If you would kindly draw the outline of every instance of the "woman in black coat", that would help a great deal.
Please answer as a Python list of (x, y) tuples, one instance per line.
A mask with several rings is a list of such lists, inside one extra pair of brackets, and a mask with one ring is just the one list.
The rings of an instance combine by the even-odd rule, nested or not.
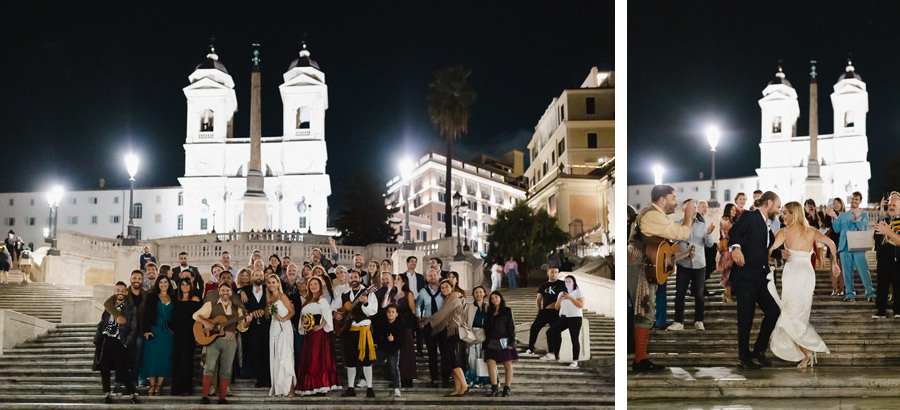
[(484, 324), (485, 339), (483, 349), (491, 383), (491, 391), (487, 396), (497, 396), (499, 392), (498, 386), (497, 363), (502, 363), (505, 370), (505, 382), (502, 393), (502, 397), (508, 397), (510, 393), (510, 387), (513, 377), (513, 370), (512, 365), (518, 358), (515, 335), (515, 322), (511, 309), (506, 306), (505, 299), (498, 289), (490, 294), (490, 302)]
[(192, 330), (194, 322), (192, 316), (201, 306), (200, 298), (193, 291), (191, 282), (181, 280), (172, 313), (171, 328), (174, 334), (172, 353), (172, 380), (171, 395), (189, 396), (193, 393), (193, 382), (195, 341)]

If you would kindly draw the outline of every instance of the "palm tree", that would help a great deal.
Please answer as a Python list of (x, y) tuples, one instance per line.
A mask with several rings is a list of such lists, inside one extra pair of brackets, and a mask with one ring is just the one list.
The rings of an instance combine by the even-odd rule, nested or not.
[(447, 142), (446, 159), (445, 194), (444, 196), (445, 208), (445, 237), (453, 237), (452, 225), (451, 188), (452, 142), (468, 131), (469, 107), (475, 102), (476, 94), (467, 81), (472, 72), (461, 66), (455, 66), (439, 70), (435, 73), (433, 82), (429, 86), (428, 107), (431, 120), (439, 129), (441, 135)]

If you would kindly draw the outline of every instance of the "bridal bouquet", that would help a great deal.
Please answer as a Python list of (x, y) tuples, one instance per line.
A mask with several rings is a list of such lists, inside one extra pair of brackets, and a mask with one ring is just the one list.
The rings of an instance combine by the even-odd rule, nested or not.
[(276, 317), (278, 314), (278, 306), (274, 303), (267, 305), (265, 312), (266, 316), (272, 318)]

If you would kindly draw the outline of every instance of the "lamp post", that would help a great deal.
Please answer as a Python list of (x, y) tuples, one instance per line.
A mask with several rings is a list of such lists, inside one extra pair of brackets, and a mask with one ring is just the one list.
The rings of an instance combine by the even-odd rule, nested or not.
[(467, 253), (471, 251), (471, 248), (469, 244), (468, 227), (469, 223), (468, 218), (469, 214), (468, 207), (463, 215), (464, 231), (464, 235), (463, 235), (466, 239), (463, 246), (463, 251)]
[(311, 205), (307, 205), (307, 223), (308, 229), (307, 234), (312, 234), (311, 227), (311, 218), (312, 216), (311, 211), (312, 205), (310, 204)]
[(400, 160), (399, 166), (401, 175), (402, 192), (404, 200), (404, 211), (405, 215), (404, 224), (402, 227), (403, 241), (401, 249), (409, 250), (414, 249), (411, 238), (410, 221), (410, 206), (411, 184), (410, 176), (413, 169), (413, 163), (407, 159)]
[(708, 205), (713, 208), (718, 208), (719, 206), (717, 199), (715, 180), (715, 159), (716, 149), (720, 136), (720, 130), (714, 125), (708, 125), (705, 131), (708, 142), (711, 148), (712, 165), (711, 174), (711, 198)]
[(455, 221), (457, 233), (456, 232), (457, 240), (457, 252), (455, 256), (454, 255), (454, 260), (458, 261), (465, 260), (460, 239), (460, 228), (459, 221), (460, 223), (459, 211), (462, 206), (467, 206), (466, 202), (462, 201), (462, 197), (458, 190), (452, 197), (453, 202), (455, 211), (456, 221)]
[(50, 209), (50, 217), (48, 223), (48, 234), (50, 235), (51, 245), (48, 255), (52, 255), (57, 256), (61, 254), (57, 246), (58, 207), (64, 192), (63, 188), (58, 185), (52, 188), (47, 194), (47, 197)]
[(134, 209), (133, 196), (135, 177), (138, 169), (139, 159), (135, 154), (130, 153), (125, 156), (125, 160), (127, 171), (130, 177), (130, 190), (129, 213), (129, 221), (127, 227), (127, 233), (126, 237), (123, 241), (123, 246), (136, 246), (138, 243), (134, 233), (133, 214)]
[(664, 168), (659, 164), (655, 164), (652, 169), (654, 176), (654, 184), (657, 185), (661, 185), (662, 183), (662, 176), (664, 172)]

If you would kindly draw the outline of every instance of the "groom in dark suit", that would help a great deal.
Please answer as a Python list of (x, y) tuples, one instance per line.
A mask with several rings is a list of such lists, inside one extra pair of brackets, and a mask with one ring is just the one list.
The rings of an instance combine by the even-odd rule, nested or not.
[[(769, 247), (774, 241), (774, 235), (769, 228), (768, 221), (776, 217), (781, 207), (781, 200), (774, 192), (768, 191), (754, 202), (755, 210), (744, 213), (729, 231), (729, 245), (734, 263), (731, 279), (733, 283), (733, 291), (737, 299), (738, 344), (739, 354), (738, 369), (758, 369), (764, 366), (771, 366), (771, 362), (765, 356), (769, 341), (781, 310), (767, 289), (769, 266)], [(749, 341), (756, 305), (765, 313), (753, 351), (749, 350)], [(783, 250), (779, 256), (786, 257), (787, 252)]]

